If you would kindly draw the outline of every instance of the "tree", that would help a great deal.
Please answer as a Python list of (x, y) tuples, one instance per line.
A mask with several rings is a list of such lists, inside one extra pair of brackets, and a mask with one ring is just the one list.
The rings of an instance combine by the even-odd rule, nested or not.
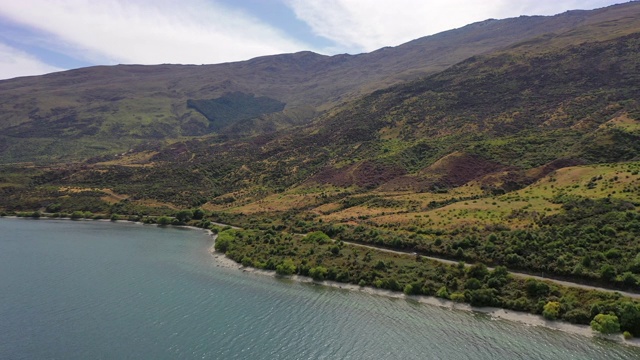
[(606, 314), (597, 314), (590, 324), (592, 329), (599, 332), (603, 334), (610, 334), (620, 332), (620, 326), (618, 317), (616, 315)]
[(309, 271), (309, 276), (310, 276), (315, 280), (320, 281), (324, 280), (326, 275), (327, 275), (328, 271), (327, 269), (321, 266), (316, 266), (318, 267), (311, 268)]
[(283, 261), (283, 262), (276, 266), (276, 273), (280, 275), (291, 275), (295, 273), (296, 271), (296, 266), (293, 261), (294, 260), (288, 259), (287, 259)]
[(546, 319), (550, 320), (554, 320), (558, 318), (559, 316), (561, 305), (559, 302), (553, 301), (551, 301), (544, 305), (542, 314)]
[(319, 244), (324, 244), (329, 242), (330, 241), (330, 237), (328, 235), (321, 231), (317, 231), (312, 233), (311, 233), (306, 236), (306, 240), (310, 242), (315, 242)]
[(220, 232), (216, 238), (214, 246), (215, 250), (224, 253), (227, 251), (235, 238), (235, 231), (233, 230), (225, 230), (227, 231)]
[(471, 305), (476, 306), (490, 306), (495, 305), (496, 301), (495, 296), (495, 289), (479, 289), (477, 290), (470, 290), (472, 291), (466, 290), (465, 293), (465, 297)]
[(629, 270), (634, 273), (636, 274), (640, 274), (640, 253), (638, 254), (637, 254), (635, 258), (629, 267)]
[(548, 294), (550, 290), (549, 286), (546, 283), (537, 281), (537, 280), (530, 278), (525, 281), (525, 287), (527, 294), (531, 297), (537, 297), (544, 296)]
[(175, 218), (180, 222), (183, 223), (187, 222), (193, 218), (193, 212), (190, 210), (180, 210), (175, 214)]
[(445, 299), (449, 299), (450, 296), (448, 290), (446, 286), (443, 286), (437, 291), (436, 296), (437, 297)]
[(199, 220), (203, 219), (206, 214), (205, 213), (202, 209), (198, 208), (198, 209), (193, 210), (193, 219), (198, 220)]
[(465, 283), (465, 289), (474, 290), (480, 289), (482, 286), (482, 282), (479, 280), (475, 278), (469, 278)]
[(620, 326), (622, 330), (627, 330), (634, 334), (640, 334), (640, 305), (638, 305), (628, 301), (627, 301), (620, 304), (616, 312), (619, 317)]
[(157, 219), (158, 226), (159, 225), (163, 226), (171, 224), (172, 220), (171, 218), (164, 216), (162, 216)]
[(46, 207), (46, 211), (49, 213), (56, 213), (61, 211), (62, 209), (62, 205), (58, 203), (54, 204), (50, 204)]
[(620, 280), (627, 286), (635, 286), (638, 284), (638, 280), (635, 275), (631, 272), (625, 272), (621, 275)]
[(467, 273), (468, 276), (471, 277), (481, 280), (483, 280), (485, 276), (486, 276), (490, 273), (489, 272), (486, 265), (481, 263), (477, 263), (479, 264), (475, 264), (468, 268)]
[(613, 280), (616, 276), (616, 270), (613, 266), (609, 264), (606, 264), (601, 267), (600, 272), (601, 279), (608, 281), (609, 281)]

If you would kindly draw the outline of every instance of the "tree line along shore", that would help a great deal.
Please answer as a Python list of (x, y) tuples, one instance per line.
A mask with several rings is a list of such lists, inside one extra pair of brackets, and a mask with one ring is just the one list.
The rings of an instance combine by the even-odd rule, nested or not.
[[(161, 225), (188, 225), (210, 230), (217, 234), (215, 248), (232, 260), (244, 266), (273, 271), (282, 276), (295, 275), (306, 276), (318, 281), (326, 280), (399, 292), (409, 295), (426, 295), (479, 307), (496, 307), (541, 315), (547, 319), (591, 326), (593, 330), (606, 334), (623, 332), (626, 339), (640, 333), (640, 302), (615, 291), (599, 291), (561, 285), (557, 283), (511, 275), (508, 266), (498, 265), (490, 269), (485, 263), (477, 261), (466, 267), (463, 257), (457, 265), (426, 258), (421, 252), (406, 254), (389, 252), (382, 249), (360, 247), (347, 242), (354, 241), (376, 245), (375, 241), (361, 241), (366, 234), (376, 239), (371, 229), (323, 224), (311, 228), (309, 233), (302, 233), (303, 229), (261, 224), (251, 224), (237, 217), (194, 209), (177, 211), (171, 216), (108, 215), (85, 212), (74, 212), (70, 214), (30, 212), (0, 214), (36, 218), (40, 217), (55, 218), (128, 220)], [(221, 222), (239, 224), (245, 229), (223, 226)], [(490, 237), (491, 242), (499, 243), (497, 234)], [(600, 285), (599, 279), (591, 282)], [(376, 246), (385, 246), (384, 242)]]

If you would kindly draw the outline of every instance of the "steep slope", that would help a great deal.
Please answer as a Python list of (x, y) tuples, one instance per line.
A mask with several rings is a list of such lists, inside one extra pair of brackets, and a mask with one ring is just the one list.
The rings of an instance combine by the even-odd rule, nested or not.
[[(569, 43), (594, 39), (603, 40), (631, 32), (640, 26), (640, 3), (629, 3), (598, 10), (570, 12), (551, 17), (524, 17), (502, 20), (490, 20), (416, 40), (397, 47), (381, 49), (368, 54), (327, 56), (306, 52), (264, 57), (242, 62), (213, 65), (167, 65), (149, 66), (127, 65), (85, 68), (38, 77), (20, 78), (0, 82), (0, 162), (30, 161), (51, 162), (83, 159), (98, 155), (121, 153), (142, 144), (150, 150), (168, 141), (206, 135), (214, 131), (230, 135), (270, 132), (309, 121), (319, 112), (377, 89), (440, 71), (470, 56), (486, 53), (525, 41), (530, 46), (552, 43), (548, 39), (556, 39), (552, 46), (562, 47)], [(286, 104), (283, 111), (270, 114), (257, 112), (252, 119), (231, 114), (222, 121), (226, 128), (213, 127), (208, 117), (189, 105), (190, 101), (214, 101), (234, 91), (242, 93), (244, 97), (267, 97), (272, 101)]]
[(609, 40), (579, 44), (559, 49), (541, 48), (540, 52), (502, 51), (469, 59), (441, 73), (416, 81), (377, 91), (361, 99), (332, 110), (310, 124), (290, 130), (247, 138), (212, 138), (197, 139), (101, 160), (94, 164), (70, 169), (52, 170), (36, 183), (111, 189), (138, 199), (151, 199), (178, 205), (200, 205), (204, 203), (248, 203), (297, 186), (312, 188), (319, 186), (347, 188), (359, 192), (379, 190), (441, 193), (476, 180), (485, 192), (498, 194), (519, 189), (561, 167), (582, 164), (638, 160), (640, 155), (640, 56), (640, 32)]

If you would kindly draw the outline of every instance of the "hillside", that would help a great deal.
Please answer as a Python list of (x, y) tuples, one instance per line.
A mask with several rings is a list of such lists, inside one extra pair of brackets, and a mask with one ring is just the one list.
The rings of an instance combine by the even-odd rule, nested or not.
[[(220, 232), (215, 248), (242, 265), (291, 274), (443, 298), (480, 306), (497, 306), (581, 324), (616, 314), (617, 330), (640, 334), (640, 304), (616, 291), (640, 294), (640, 15), (640, 2), (587, 12), (571, 12), (553, 17), (535, 17), (483, 22), (374, 53), (352, 56), (325, 57), (310, 53), (290, 54), (210, 67), (182, 66), (93, 68), (0, 84), (33, 83), (20, 91), (39, 107), (35, 110), (17, 96), (4, 103), (3, 121), (16, 121), (2, 130), (4, 164), (0, 164), (0, 215), (126, 219), (161, 225), (188, 224)], [(433, 52), (426, 63), (401, 64), (438, 42), (470, 45)], [(221, 90), (212, 76), (222, 69), (237, 76)], [(608, 289), (603, 292), (566, 287), (560, 281)], [(174, 74), (181, 73), (168, 90), (157, 91)], [(59, 107), (45, 116), (43, 98)], [(135, 73), (130, 89), (123, 92), (117, 88)], [(12, 115), (21, 111), (31, 111), (28, 121)], [(83, 161), (61, 163), (61, 159), (91, 157)], [(198, 79), (189, 77), (205, 69), (212, 71)], [(92, 104), (92, 117), (85, 118), (86, 104)], [(10, 159), (35, 161), (31, 163), (6, 163)], [(230, 224), (243, 229), (220, 227), (215, 223)], [(135, 113), (141, 124), (126, 120)], [(357, 71), (349, 67), (363, 60)], [(99, 70), (106, 78), (94, 78)], [(173, 115), (161, 115), (160, 107)]]
[[(633, 32), (638, 28), (640, 5), (635, 2), (597, 10), (569, 12), (551, 17), (524, 17), (501, 20), (489, 20), (416, 40), (393, 48), (384, 48), (369, 54), (325, 56), (307, 52), (264, 57), (241, 62), (214, 65), (102, 66), (74, 70), (37, 77), (19, 78), (0, 82), (0, 161), (4, 163), (36, 161), (40, 163), (63, 162), (144, 149), (152, 150), (171, 142), (217, 133), (234, 137), (241, 135), (269, 133), (308, 122), (320, 113), (372, 91), (441, 71), (469, 57), (515, 46), (525, 50), (538, 44), (560, 48), (567, 45), (590, 40), (604, 40)], [(224, 126), (212, 125), (211, 116), (190, 105), (196, 102), (215, 102), (232, 93), (240, 93), (243, 100), (226, 109), (237, 109), (246, 105), (243, 101), (268, 97), (270, 102), (284, 104), (284, 109), (277, 107), (275, 112), (250, 104), (256, 111), (247, 116), (230, 111), (218, 122)]]
[(349, 189), (358, 193), (374, 190), (385, 192), (443, 193), (476, 181), (487, 194), (506, 193), (523, 188), (558, 169), (572, 165), (637, 161), (640, 151), (639, 116), (640, 35), (636, 33), (602, 41), (584, 42), (578, 36), (574, 45), (558, 48), (539, 42), (537, 48), (526, 42), (508, 49), (470, 58), (438, 74), (378, 91), (330, 110), (309, 124), (293, 129), (246, 138), (222, 136), (135, 148), (123, 155), (95, 158), (87, 164), (70, 167), (57, 166), (34, 181), (38, 184), (106, 188), (135, 199), (184, 206), (210, 204), (212, 208), (238, 206), (262, 200), (264, 196), (298, 187), (309, 188), (326, 186)]

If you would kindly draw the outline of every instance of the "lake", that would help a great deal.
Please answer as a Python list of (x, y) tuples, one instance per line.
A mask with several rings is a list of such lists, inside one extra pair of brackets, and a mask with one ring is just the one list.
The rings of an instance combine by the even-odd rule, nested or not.
[(209, 252), (213, 239), (203, 231), (120, 222), (10, 219), (0, 219), (0, 359), (493, 359), (640, 359), (640, 349), (601, 339), (594, 339), (492, 318), (486, 315), (446, 309), (405, 300), (303, 283), (221, 267)]

